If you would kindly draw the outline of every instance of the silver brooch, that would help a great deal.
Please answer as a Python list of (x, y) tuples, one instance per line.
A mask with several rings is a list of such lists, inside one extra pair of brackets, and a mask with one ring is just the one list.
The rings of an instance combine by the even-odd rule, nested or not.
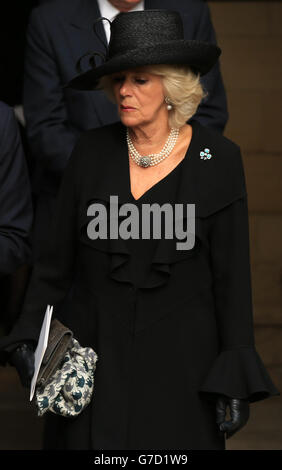
[(212, 156), (210, 152), (210, 149), (206, 148), (205, 147), (204, 151), (201, 151), (200, 154), (200, 158), (206, 160), (206, 159), (210, 159)]

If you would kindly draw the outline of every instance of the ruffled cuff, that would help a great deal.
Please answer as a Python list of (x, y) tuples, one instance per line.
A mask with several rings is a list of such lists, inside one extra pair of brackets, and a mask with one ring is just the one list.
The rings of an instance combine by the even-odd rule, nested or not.
[(219, 395), (225, 395), (232, 398), (236, 398), (247, 399), (251, 402), (256, 402), (274, 396), (280, 395), (280, 393), (273, 383), (259, 355), (254, 346), (242, 346), (236, 348), (224, 350), (219, 354), (212, 366), (204, 382), (198, 390), (200, 394), (204, 393), (206, 398), (215, 401)]

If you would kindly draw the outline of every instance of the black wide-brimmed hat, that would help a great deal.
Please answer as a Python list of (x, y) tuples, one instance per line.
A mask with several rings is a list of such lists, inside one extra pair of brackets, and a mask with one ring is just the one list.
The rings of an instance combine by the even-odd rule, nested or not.
[[(221, 53), (221, 49), (217, 46), (209, 43), (195, 40), (185, 40), (181, 16), (178, 12), (170, 10), (146, 10), (118, 14), (110, 24), (111, 28), (109, 47), (105, 43), (106, 53), (96, 52), (85, 54), (90, 56), (89, 62), (91, 69), (78, 75), (64, 86), (81, 90), (94, 90), (102, 76), (141, 66), (160, 64), (177, 64), (188, 65), (195, 73), (206, 74), (213, 67)], [(95, 58), (99, 56), (104, 60), (100, 65), (96, 64)], [(77, 70), (80, 70), (80, 61), (85, 55), (78, 60)], [(97, 21), (107, 19), (102, 17)]]

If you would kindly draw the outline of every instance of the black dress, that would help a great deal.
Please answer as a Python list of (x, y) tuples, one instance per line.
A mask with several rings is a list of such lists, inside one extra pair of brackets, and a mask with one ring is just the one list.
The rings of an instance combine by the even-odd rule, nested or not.
[[(168, 203), (170, 204), (174, 204), (182, 166), (184, 158), (170, 173), (150, 188), (140, 197), (136, 200), (130, 191), (129, 193), (129, 202), (136, 205), (139, 211), (139, 238), (130, 238), (125, 241), (130, 252), (130, 256), (128, 266), (130, 273), (130, 278), (134, 287), (139, 289), (149, 273), (152, 260), (157, 245), (158, 239), (153, 237), (153, 215), (151, 212), (150, 223), (150, 238), (142, 238), (142, 208), (143, 204), (150, 205), (156, 203), (160, 205)], [(164, 238), (164, 217), (161, 218), (160, 238)]]
[[(142, 289), (146, 278), (150, 274), (152, 260), (158, 243), (158, 239), (153, 237), (153, 217), (151, 211), (150, 222), (149, 238), (142, 238), (142, 206), (146, 204), (152, 205), (156, 203), (160, 205), (168, 203), (174, 205), (177, 192), (177, 188), (180, 180), (181, 171), (184, 159), (189, 156), (186, 154), (183, 160), (166, 176), (150, 188), (140, 197), (136, 200), (133, 196), (130, 190), (128, 199), (131, 204), (135, 204), (138, 209), (139, 215), (139, 238), (130, 238), (125, 242), (130, 254), (130, 257), (127, 264), (128, 274), (133, 286), (136, 291)], [(128, 429), (127, 442), (128, 448), (134, 448), (134, 442), (130, 441), (131, 434), (129, 425)], [(161, 217), (160, 238), (164, 238), (164, 217)], [(132, 332), (135, 328), (137, 311), (135, 309), (133, 313), (132, 324)]]

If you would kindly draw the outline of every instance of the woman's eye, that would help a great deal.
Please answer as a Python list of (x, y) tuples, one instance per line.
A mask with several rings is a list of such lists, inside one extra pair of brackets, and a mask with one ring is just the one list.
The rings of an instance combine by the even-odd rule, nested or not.
[(140, 78), (136, 79), (136, 82), (140, 84), (144, 84), (148, 81), (145, 79), (138, 79)]

